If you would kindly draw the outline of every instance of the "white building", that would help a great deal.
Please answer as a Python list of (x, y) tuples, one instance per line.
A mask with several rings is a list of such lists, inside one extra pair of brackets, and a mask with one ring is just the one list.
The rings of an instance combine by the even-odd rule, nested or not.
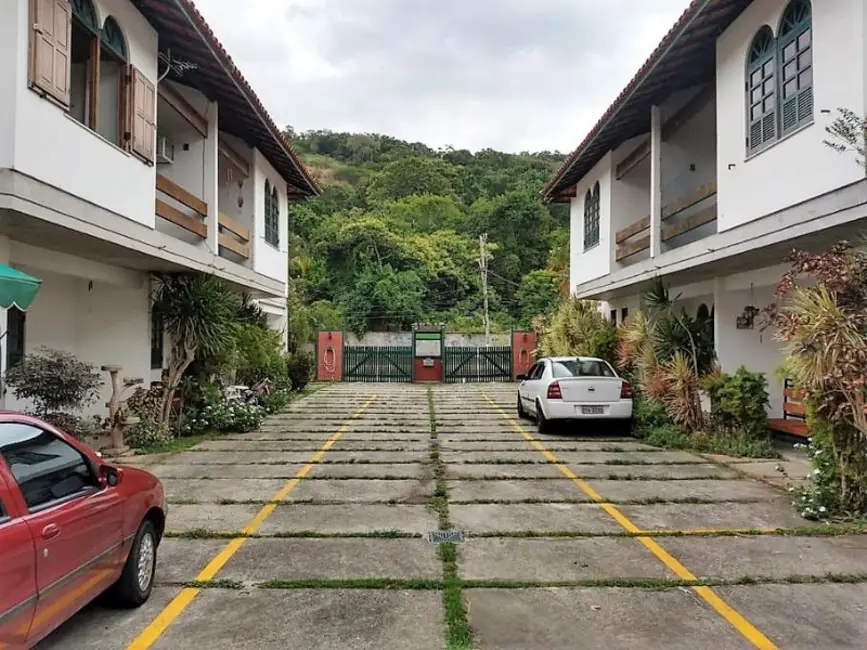
[(867, 115), (867, 6), (863, 0), (695, 0), (610, 108), (542, 191), (547, 200), (571, 202), (571, 287), (578, 297), (601, 300), (607, 312), (620, 323), (630, 310), (641, 309), (641, 295), (655, 277), (660, 275), (693, 314), (703, 305), (714, 314), (716, 352), (726, 372), (741, 366), (768, 373), (771, 417), (782, 417), (783, 388), (773, 374), (783, 359), (772, 331), (735, 327), (746, 307), (762, 308), (773, 302), (776, 284), (787, 267), (782, 262), (792, 248), (822, 249), (840, 238), (856, 238), (867, 222), (867, 179), (855, 156), (838, 153), (825, 144), (827, 126), (837, 117), (840, 106)]
[[(189, 0), (3, 0), (0, 19), (0, 260), (42, 279), (40, 294), (26, 315), (11, 308), (0, 323), (6, 334), (1, 344), (0, 371), (23, 354), (43, 345), (71, 352), (97, 365), (120, 364), (124, 376), (158, 380), (163, 362), (162, 336), (153, 326), (150, 311), (150, 272), (192, 270), (215, 274), (257, 299), (277, 329), (286, 321), (288, 201), (316, 194), (319, 190), (246, 81)], [(6, 407), (20, 408), (10, 393), (5, 400)]]

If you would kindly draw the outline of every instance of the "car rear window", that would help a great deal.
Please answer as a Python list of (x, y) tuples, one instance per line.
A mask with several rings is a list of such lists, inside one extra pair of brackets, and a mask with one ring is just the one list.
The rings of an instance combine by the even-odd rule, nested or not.
[(562, 361), (555, 361), (552, 365), (553, 376), (557, 378), (580, 377), (616, 377), (616, 375), (607, 363), (595, 360), (566, 360)]

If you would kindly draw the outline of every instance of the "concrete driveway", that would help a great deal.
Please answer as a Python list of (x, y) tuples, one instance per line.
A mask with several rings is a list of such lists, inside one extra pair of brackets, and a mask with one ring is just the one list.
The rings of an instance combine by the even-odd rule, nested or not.
[[(206, 442), (151, 469), (162, 478), (170, 500), (168, 534), (160, 549), (157, 586), (150, 602), (137, 611), (116, 611), (93, 604), (39, 646), (42, 650), (187, 649), (421, 650), (471, 648), (498, 650), (738, 648), (863, 648), (867, 630), (867, 537), (809, 524), (794, 514), (783, 491), (744, 476), (747, 461), (716, 462), (680, 451), (662, 451), (628, 439), (606, 438), (604, 430), (542, 436), (514, 418), (515, 387), (497, 384), (432, 386), (339, 384), (318, 391), (253, 433)], [(426, 535), (443, 528), (465, 533), (465, 540), (439, 546)]]

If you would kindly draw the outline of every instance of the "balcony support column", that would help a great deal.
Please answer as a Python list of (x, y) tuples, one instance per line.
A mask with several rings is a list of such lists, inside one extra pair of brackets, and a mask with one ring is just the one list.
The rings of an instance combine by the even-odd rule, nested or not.
[(213, 101), (208, 107), (207, 113), (208, 131), (207, 137), (204, 142), (204, 160), (203, 177), (204, 194), (202, 198), (207, 204), (207, 215), (205, 221), (207, 228), (207, 236), (205, 240), (205, 247), (216, 255), (219, 253), (218, 245), (219, 183), (219, 140), (218, 117), (218, 105)]
[(661, 252), (662, 197), (661, 186), (661, 159), (662, 137), (662, 124), (659, 106), (655, 105), (651, 107), (650, 158), (650, 256), (657, 257)]

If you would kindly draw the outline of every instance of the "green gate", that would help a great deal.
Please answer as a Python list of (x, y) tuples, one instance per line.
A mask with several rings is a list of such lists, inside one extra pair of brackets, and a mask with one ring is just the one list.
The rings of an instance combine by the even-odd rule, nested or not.
[(444, 351), (444, 381), (448, 383), (479, 382), (489, 382), (512, 381), (512, 352), (510, 346), (503, 347), (446, 347)]
[(343, 381), (352, 382), (412, 382), (412, 364), (413, 358), (411, 346), (343, 346)]

